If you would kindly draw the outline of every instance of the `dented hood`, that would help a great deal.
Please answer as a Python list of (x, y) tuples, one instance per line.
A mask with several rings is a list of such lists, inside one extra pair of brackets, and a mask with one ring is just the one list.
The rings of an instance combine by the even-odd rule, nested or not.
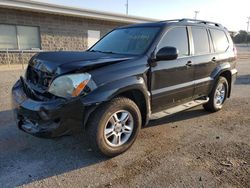
[(30, 66), (38, 70), (54, 74), (62, 74), (70, 72), (83, 71), (91, 70), (92, 69), (103, 66), (116, 63), (119, 62), (129, 60), (135, 57), (135, 56), (126, 55), (114, 54), (95, 52), (63, 52), (59, 51), (61, 52), (45, 52), (39, 53), (33, 57), (29, 63)]

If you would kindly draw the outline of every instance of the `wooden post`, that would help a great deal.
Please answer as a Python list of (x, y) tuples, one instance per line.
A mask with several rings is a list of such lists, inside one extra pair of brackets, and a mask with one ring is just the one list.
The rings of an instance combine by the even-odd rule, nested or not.
[(7, 49), (7, 57), (8, 67), (10, 68), (9, 53), (8, 48)]
[(24, 66), (23, 55), (23, 49), (21, 52), (22, 65), (22, 69), (24, 70)]

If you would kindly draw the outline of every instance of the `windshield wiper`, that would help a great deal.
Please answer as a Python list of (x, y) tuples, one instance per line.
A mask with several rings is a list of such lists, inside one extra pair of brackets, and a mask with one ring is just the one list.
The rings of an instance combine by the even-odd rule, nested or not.
[(115, 53), (111, 51), (107, 51), (106, 53), (106, 51), (96, 50), (90, 50), (90, 52), (98, 52), (102, 53), (115, 54)]
[(103, 53), (114, 54), (115, 54), (115, 53), (111, 51), (109, 51), (105, 52), (107, 51), (103, 52)]
[(104, 53), (102, 51), (96, 50), (90, 50), (90, 52), (97, 52)]

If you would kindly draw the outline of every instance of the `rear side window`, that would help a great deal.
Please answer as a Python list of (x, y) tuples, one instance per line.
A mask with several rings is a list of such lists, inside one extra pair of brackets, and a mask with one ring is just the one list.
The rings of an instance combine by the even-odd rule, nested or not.
[(169, 30), (164, 37), (163, 37), (158, 46), (158, 49), (160, 49), (167, 46), (175, 47), (178, 49), (179, 53), (179, 57), (183, 56), (187, 56), (189, 55), (188, 38), (187, 31), (186, 27), (177, 27)]
[(224, 31), (214, 29), (210, 29), (211, 34), (215, 49), (216, 52), (223, 52), (227, 51), (227, 50), (229, 47), (229, 42), (227, 37)]
[(210, 51), (209, 45), (209, 41), (208, 34), (206, 29), (202, 27), (192, 27), (192, 32), (194, 47), (194, 54), (197, 55), (208, 54)]

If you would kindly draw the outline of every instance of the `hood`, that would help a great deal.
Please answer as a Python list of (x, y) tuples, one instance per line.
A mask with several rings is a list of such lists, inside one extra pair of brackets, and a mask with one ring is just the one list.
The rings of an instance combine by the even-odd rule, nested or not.
[(85, 51), (87, 52), (43, 52), (39, 53), (33, 57), (29, 63), (30, 66), (38, 70), (40, 70), (44, 72), (55, 74), (62, 74), (74, 71), (86, 71), (95, 68), (115, 63), (123, 61), (129, 60), (135, 57), (135, 56), (128, 55), (112, 54), (96, 52), (91, 52)]

